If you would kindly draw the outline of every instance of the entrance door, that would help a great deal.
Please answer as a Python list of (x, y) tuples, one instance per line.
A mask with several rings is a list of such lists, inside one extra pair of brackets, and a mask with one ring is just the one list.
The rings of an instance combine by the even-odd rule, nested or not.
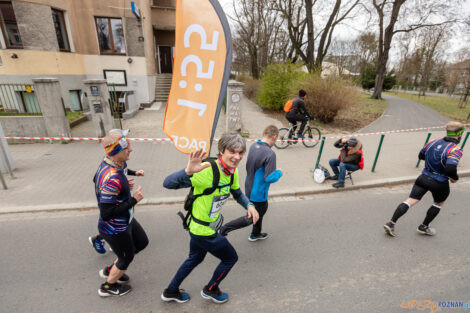
[(160, 68), (160, 72), (163, 74), (168, 73), (172, 74), (172, 47), (170, 46), (159, 46), (159, 50)]
[(69, 92), (71, 100), (71, 110), (74, 111), (83, 111), (83, 110), (80, 98), (80, 90), (70, 90)]

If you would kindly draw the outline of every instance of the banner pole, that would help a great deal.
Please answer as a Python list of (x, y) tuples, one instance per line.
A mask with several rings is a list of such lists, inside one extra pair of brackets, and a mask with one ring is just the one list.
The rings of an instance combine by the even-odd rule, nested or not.
[(2, 183), (4, 189), (6, 190), (8, 189), (2, 173), (0, 170), (0, 179)]
[(11, 178), (15, 178), (15, 177), (12, 170), (10, 165), (9, 160), (3, 146), (3, 141), (7, 142), (7, 141), (3, 139), (4, 140), (0, 140), (0, 149), (2, 153), (2, 155), (5, 161), (6, 166), (11, 177)]

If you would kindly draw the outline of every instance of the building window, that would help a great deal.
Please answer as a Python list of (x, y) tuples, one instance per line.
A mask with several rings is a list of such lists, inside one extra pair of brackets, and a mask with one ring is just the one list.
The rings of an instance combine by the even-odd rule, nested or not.
[(11, 2), (0, 2), (0, 27), (4, 37), (7, 48), (23, 48), (23, 46), (18, 28), (16, 19), (13, 8)]
[(97, 30), (100, 49), (102, 54), (121, 54), (125, 55), (126, 53), (122, 20), (119, 18), (95, 17)]
[(52, 15), (54, 26), (56, 33), (58, 44), (60, 51), (64, 51), (68, 52), (70, 51), (70, 47), (67, 34), (65, 23), (64, 12), (59, 10), (53, 9), (52, 10)]

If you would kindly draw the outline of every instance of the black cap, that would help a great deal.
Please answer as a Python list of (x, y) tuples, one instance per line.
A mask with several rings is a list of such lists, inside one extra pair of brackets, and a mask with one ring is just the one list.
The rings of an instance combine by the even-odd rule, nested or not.
[(306, 96), (307, 92), (305, 90), (301, 89), (300, 91), (299, 89), (299, 97), (303, 97)]

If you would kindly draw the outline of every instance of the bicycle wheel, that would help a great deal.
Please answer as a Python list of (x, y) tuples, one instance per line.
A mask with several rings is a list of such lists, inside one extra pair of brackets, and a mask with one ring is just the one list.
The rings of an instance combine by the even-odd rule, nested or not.
[(288, 147), (290, 143), (290, 142), (286, 140), (290, 140), (289, 135), (289, 131), (291, 131), (287, 128), (280, 128), (279, 131), (278, 139), (277, 140), (274, 144), (275, 147), (279, 149), (284, 149)]
[(321, 133), (319, 129), (315, 127), (312, 127), (308, 125), (305, 129), (303, 134), (304, 136), (304, 141), (302, 141), (305, 147), (311, 148), (316, 146), (319, 142), (321, 137)]

